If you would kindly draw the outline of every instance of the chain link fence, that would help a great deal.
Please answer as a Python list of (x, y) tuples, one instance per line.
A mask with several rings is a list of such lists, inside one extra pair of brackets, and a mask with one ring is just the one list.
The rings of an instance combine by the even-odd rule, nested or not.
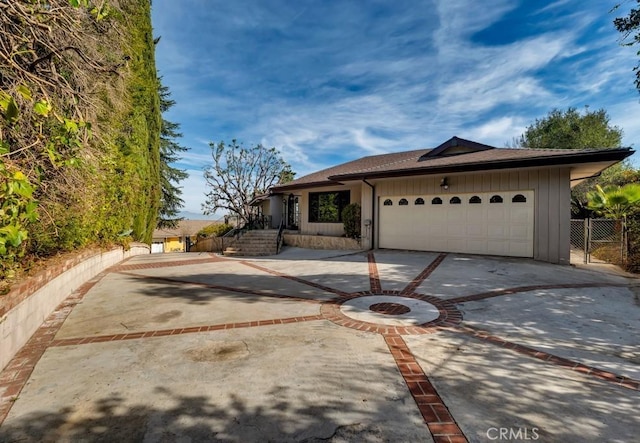
[(582, 263), (604, 263), (623, 264), (626, 259), (626, 227), (623, 220), (607, 219), (572, 219), (570, 236), (571, 242), (571, 252), (574, 257), (581, 257)]

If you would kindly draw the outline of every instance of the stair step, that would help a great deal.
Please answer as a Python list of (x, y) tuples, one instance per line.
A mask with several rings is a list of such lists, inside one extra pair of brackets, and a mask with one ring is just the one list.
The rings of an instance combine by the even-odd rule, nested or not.
[(277, 247), (276, 243), (278, 230), (255, 230), (246, 232), (236, 240), (232, 246), (228, 246), (224, 251), (224, 255), (231, 256), (260, 256), (273, 255), (277, 254)]

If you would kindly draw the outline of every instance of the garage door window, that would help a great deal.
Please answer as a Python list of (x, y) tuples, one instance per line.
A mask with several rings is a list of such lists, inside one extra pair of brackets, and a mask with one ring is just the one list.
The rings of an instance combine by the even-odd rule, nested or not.
[(514, 196), (512, 200), (513, 203), (525, 203), (527, 200), (525, 196), (521, 194), (518, 194)]
[(490, 203), (503, 203), (503, 198), (499, 195), (493, 195), (490, 199)]
[(425, 203), (424, 199), (420, 198), (417, 198), (414, 203), (416, 205), (424, 205)]
[(461, 200), (460, 198), (456, 196), (451, 198), (449, 203), (452, 204), (461, 204)]
[(309, 193), (309, 222), (314, 223), (337, 223), (342, 222), (342, 211), (350, 202), (350, 191), (338, 191), (332, 192)]
[(386, 199), (383, 204), (385, 206), (392, 206), (393, 204), (392, 200), (390, 199)]
[(437, 197), (436, 197), (432, 199), (431, 204), (434, 205), (442, 205), (443, 202), (441, 198)]
[(470, 198), (469, 201), (470, 204), (480, 204), (482, 202), (481, 198), (477, 196), (474, 196)]
[(401, 206), (405, 206), (408, 205), (408, 200), (404, 198), (402, 198), (399, 202), (400, 207)]

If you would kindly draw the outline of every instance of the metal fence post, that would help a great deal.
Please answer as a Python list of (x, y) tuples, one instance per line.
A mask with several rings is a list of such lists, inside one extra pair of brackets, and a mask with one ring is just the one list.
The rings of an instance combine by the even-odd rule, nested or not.
[(589, 231), (589, 218), (585, 218), (584, 221), (584, 232), (583, 236), (584, 240), (584, 249), (583, 247), (584, 255), (583, 260), (584, 264), (588, 264), (588, 253), (589, 237), (588, 239)]

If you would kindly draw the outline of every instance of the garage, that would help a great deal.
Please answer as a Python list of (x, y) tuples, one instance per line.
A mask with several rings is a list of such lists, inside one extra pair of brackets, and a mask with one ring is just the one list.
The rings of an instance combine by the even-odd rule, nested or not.
[(534, 229), (534, 190), (519, 190), (506, 192), (470, 193), (429, 195), (379, 196), (379, 248), (451, 252), (522, 257), (533, 257)]

